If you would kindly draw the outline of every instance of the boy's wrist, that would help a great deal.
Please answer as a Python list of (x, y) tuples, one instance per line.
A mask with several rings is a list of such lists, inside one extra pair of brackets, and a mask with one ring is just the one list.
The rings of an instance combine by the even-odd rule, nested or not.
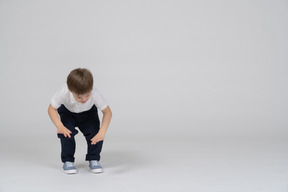
[(98, 133), (99, 135), (104, 136), (105, 136), (106, 132), (102, 129), (100, 128), (99, 132)]
[(59, 130), (63, 129), (64, 128), (66, 127), (62, 124), (59, 125), (58, 125), (55, 127)]

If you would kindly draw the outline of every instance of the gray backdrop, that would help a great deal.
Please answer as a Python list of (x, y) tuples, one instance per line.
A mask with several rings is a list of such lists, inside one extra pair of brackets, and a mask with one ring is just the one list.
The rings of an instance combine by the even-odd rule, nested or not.
[(207, 135), (216, 136), (231, 136), (235, 135), (256, 136), (287, 136), (287, 105), (288, 17), (288, 2), (284, 0), (251, 0), (247, 1), (211, 0), (169, 0), (121, 1), (113, 0), (97, 1), (53, 0), (45, 1), (29, 0), (25, 1), (15, 0), (0, 0), (0, 90), (1, 94), (0, 121), (1, 137), (50, 134), (54, 135), (56, 131), (47, 114), (47, 108), (51, 97), (61, 84), (65, 83), (66, 77), (71, 70), (77, 67), (87, 67), (93, 72), (96, 86), (109, 102), (114, 115), (109, 134), (124, 134), (129, 135), (144, 134), (148, 135), (161, 134), (195, 136)]

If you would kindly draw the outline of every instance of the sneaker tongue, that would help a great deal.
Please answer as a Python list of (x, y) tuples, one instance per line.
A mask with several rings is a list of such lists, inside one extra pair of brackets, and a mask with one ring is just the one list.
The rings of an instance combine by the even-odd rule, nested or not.
[(99, 164), (98, 161), (91, 161), (92, 165), (98, 165)]
[(73, 167), (75, 165), (71, 162), (68, 162), (66, 163), (67, 167)]

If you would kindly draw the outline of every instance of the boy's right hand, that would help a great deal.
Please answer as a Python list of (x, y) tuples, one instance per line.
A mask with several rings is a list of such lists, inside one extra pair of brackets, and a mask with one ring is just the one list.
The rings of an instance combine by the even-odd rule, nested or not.
[(63, 127), (57, 128), (57, 133), (59, 134), (63, 134), (65, 137), (69, 136), (67, 137), (71, 138), (71, 135), (70, 135), (72, 132), (64, 126)]

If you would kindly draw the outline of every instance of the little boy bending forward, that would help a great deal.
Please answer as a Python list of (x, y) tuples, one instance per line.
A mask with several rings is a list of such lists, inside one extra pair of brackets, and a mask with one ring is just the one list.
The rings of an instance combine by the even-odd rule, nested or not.
[[(70, 174), (77, 173), (77, 170), (74, 164), (75, 142), (74, 136), (79, 132), (74, 127), (78, 127), (85, 137), (87, 142), (88, 148), (86, 157), (86, 161), (89, 161), (89, 166), (94, 174), (103, 172), (103, 169), (99, 162), (103, 141), (112, 116), (112, 113), (107, 102), (96, 88), (93, 88), (93, 77), (91, 73), (88, 69), (83, 69), (79, 68), (72, 71), (67, 78), (67, 84), (63, 85), (55, 94), (52, 98), (48, 109), (48, 113), (52, 121), (57, 128), (58, 138), (60, 138), (61, 144), (61, 159), (63, 163), (63, 168), (64, 172)], [(103, 117), (101, 127), (98, 113), (98, 109), (102, 111)]]

